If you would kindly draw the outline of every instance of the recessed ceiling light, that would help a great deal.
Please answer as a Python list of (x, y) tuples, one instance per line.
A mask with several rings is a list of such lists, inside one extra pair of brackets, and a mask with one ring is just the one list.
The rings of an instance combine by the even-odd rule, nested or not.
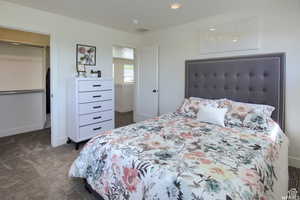
[(209, 31), (216, 31), (216, 29), (214, 28), (209, 28)]
[(175, 2), (176, 3), (172, 3), (170, 6), (171, 9), (176, 10), (182, 7), (183, 6), (179, 3)]
[(133, 23), (137, 25), (138, 23), (139, 25), (139, 21), (136, 19), (131, 20), (133, 21)]
[(238, 42), (238, 39), (234, 39), (232, 40), (234, 43)]

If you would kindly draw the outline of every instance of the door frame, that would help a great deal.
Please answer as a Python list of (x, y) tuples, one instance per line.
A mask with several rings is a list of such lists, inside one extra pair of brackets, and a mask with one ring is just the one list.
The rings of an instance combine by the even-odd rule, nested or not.
[[(136, 107), (137, 101), (136, 102), (137, 93), (138, 77), (138, 69), (137, 71), (138, 65), (138, 48), (137, 46), (133, 46), (126, 44), (112, 44), (112, 49), (115, 45), (116, 46), (127, 48), (131, 48), (134, 49), (134, 81), (134, 90), (133, 107), (133, 115), (135, 116), (136, 111)], [(113, 82), (115, 83), (113, 71), (112, 73), (113, 77)], [(112, 66), (113, 64), (113, 54), (112, 56)], [(136, 122), (135, 119), (135, 117), (133, 117), (133, 121)], [(115, 105), (114, 108), (116, 107)]]
[[(50, 50), (49, 54), (50, 58), (50, 97), (51, 95), (50, 102), (51, 106), (50, 110), (51, 114), (51, 146), (54, 147), (58, 146), (64, 143), (65, 143), (65, 141), (61, 141), (61, 138), (57, 137), (59, 136), (59, 120), (55, 116), (59, 115), (59, 104), (55, 104), (53, 101), (53, 97), (57, 96), (58, 92), (59, 92), (58, 87), (56, 87), (57, 82), (58, 84), (59, 74), (58, 57), (58, 53), (53, 50), (58, 50), (57, 46), (55, 44), (55, 34), (50, 32), (38, 30), (30, 28), (24, 28), (24, 26), (2, 26), (1, 24), (1, 27), (9, 29), (11, 29), (28, 32), (37, 33), (47, 35), (50, 37)], [(45, 96), (45, 91), (44, 94)]]

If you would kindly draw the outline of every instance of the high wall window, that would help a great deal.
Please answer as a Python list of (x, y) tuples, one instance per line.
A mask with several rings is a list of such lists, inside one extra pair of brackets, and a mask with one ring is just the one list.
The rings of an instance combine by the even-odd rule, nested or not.
[(133, 48), (129, 48), (125, 47), (114, 46), (113, 49), (113, 57), (115, 58), (119, 58), (131, 60), (134, 60), (134, 50)]

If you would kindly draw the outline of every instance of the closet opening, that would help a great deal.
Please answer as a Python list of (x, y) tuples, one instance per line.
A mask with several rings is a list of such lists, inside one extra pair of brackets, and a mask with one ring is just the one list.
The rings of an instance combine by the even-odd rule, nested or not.
[(26, 138), (26, 136), (33, 137), (43, 137), (47, 144), (51, 145), (51, 119), (50, 115), (51, 111), (50, 82), (50, 36), (41, 34), (3, 28), (0, 28), (0, 109), (0, 137), (11, 137), (9, 138), (19, 137)]

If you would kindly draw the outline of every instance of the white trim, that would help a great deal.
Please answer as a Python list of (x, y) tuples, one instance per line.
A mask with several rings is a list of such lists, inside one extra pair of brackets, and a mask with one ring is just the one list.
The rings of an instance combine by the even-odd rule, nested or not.
[(292, 167), (300, 168), (300, 158), (291, 156), (289, 156), (289, 166), (294, 166)]
[(160, 72), (159, 74), (159, 57), (160, 49), (159, 45), (154, 46), (157, 48), (155, 48), (156, 52), (156, 82), (157, 98), (157, 116), (161, 115), (160, 114), (159, 100), (160, 96), (159, 80), (160, 77), (159, 76)]
[(61, 138), (56, 138), (51, 144), (52, 147), (56, 147), (66, 144), (67, 138), (68, 137), (65, 137)]
[(3, 137), (15, 135), (28, 132), (35, 131), (43, 129), (43, 123), (37, 123), (35, 124), (25, 125), (25, 126), (13, 128), (4, 130), (0, 130), (0, 137)]

